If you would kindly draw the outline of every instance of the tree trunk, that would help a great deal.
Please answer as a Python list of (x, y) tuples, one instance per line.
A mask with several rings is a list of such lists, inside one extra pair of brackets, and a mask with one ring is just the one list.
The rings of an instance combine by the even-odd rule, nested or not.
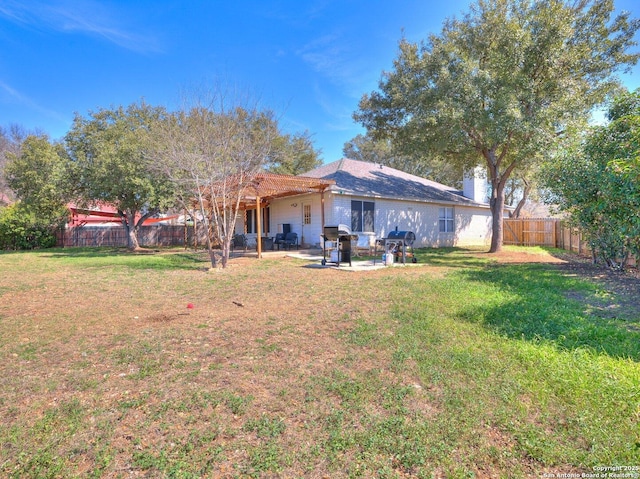
[(490, 205), (492, 216), (492, 235), (489, 253), (497, 253), (502, 251), (503, 241), (503, 215), (505, 202), (504, 193), (504, 183), (496, 180), (492, 180), (493, 185), (492, 194), (490, 201)]
[(209, 256), (212, 270), (213, 269), (217, 268), (217, 260), (213, 246), (214, 244), (214, 234), (211, 219), (208, 215), (201, 200), (201, 211), (206, 230), (207, 245), (207, 249)]
[(525, 188), (524, 188), (522, 197), (518, 203), (514, 211), (509, 213), (510, 218), (519, 218), (522, 210), (526, 202), (531, 191), (532, 187), (526, 180), (524, 180)]
[(127, 235), (128, 242), (127, 247), (129, 251), (134, 251), (140, 248), (138, 240), (137, 232), (137, 228), (135, 222), (135, 215), (130, 212), (126, 214), (122, 211), (118, 210), (119, 215), (121, 216), (123, 225), (125, 228)]
[(127, 228), (128, 232), (128, 249), (132, 251), (134, 251), (140, 249), (140, 248), (138, 240), (137, 229), (135, 226), (131, 226)]
[(217, 260), (213, 245), (214, 245), (214, 233), (210, 218), (207, 213), (203, 206), (201, 210), (206, 231), (207, 247), (208, 254), (210, 259), (211, 268), (216, 270), (217, 266)]

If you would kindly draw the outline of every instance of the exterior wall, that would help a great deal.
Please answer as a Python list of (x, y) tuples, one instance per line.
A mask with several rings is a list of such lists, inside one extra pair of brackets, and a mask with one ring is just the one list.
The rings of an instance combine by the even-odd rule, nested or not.
[[(463, 206), (454, 206), (454, 233), (439, 233), (439, 208), (447, 205), (334, 194), (326, 193), (325, 198), (325, 224), (330, 225), (345, 224), (351, 227), (351, 199), (375, 202), (374, 233), (375, 238), (384, 238), (392, 230), (413, 231), (417, 237), (414, 246), (419, 247), (468, 246), (475, 245), (489, 245), (491, 229), (491, 214), (489, 208), (478, 208)], [(293, 231), (297, 233), (302, 245), (321, 246), (321, 238), (323, 231), (320, 194), (296, 196), (277, 200), (271, 203), (271, 218), (270, 237), (282, 231), (282, 224), (290, 223)], [(311, 202), (311, 225), (303, 225), (303, 204)], [(371, 240), (363, 238), (364, 242)]]
[(456, 231), (455, 246), (490, 245), (492, 221), (491, 213), (488, 208), (484, 209), (465, 207), (454, 207), (455, 219), (455, 227)]
[(413, 231), (416, 235), (415, 247), (465, 246), (488, 244), (491, 230), (491, 214), (489, 209), (460, 206), (454, 206), (454, 233), (439, 233), (439, 207), (452, 205), (441, 205), (437, 204), (363, 197), (354, 197), (346, 195), (333, 195), (331, 214), (327, 214), (327, 224), (334, 224), (343, 223), (351, 226), (351, 199), (375, 201), (375, 238), (383, 238), (396, 228), (401, 231)]
[(351, 199), (360, 199), (371, 200), (367, 198), (357, 198), (349, 195), (331, 194), (330, 197), (330, 201), (327, 205), (326, 225), (332, 225), (345, 224), (351, 227)]
[[(270, 236), (275, 236), (276, 233), (282, 232), (282, 224), (291, 224), (291, 231), (297, 233), (300, 245), (315, 246), (321, 246), (322, 222), (322, 207), (320, 194), (310, 194), (289, 197), (276, 200), (271, 203), (271, 215)], [(311, 205), (311, 223), (307, 225), (303, 224), (304, 208), (305, 203)], [(325, 215), (330, 211), (330, 207), (325, 199)]]

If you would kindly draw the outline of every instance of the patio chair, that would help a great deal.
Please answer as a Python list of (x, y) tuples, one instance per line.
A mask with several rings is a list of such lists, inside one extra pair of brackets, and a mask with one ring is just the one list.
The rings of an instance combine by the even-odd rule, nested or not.
[(273, 242), (273, 245), (278, 247), (278, 250), (280, 250), (280, 246), (285, 244), (284, 243), (286, 235), (285, 233), (277, 233)]
[(233, 252), (236, 248), (244, 248), (245, 253), (246, 252), (248, 248), (248, 241), (246, 235), (242, 234), (237, 234), (233, 236), (233, 239), (231, 243), (231, 248)]
[(290, 250), (292, 246), (296, 245), (296, 249), (299, 249), (298, 238), (298, 237), (297, 233), (291, 232), (290, 232), (286, 234), (282, 244), (286, 249)]

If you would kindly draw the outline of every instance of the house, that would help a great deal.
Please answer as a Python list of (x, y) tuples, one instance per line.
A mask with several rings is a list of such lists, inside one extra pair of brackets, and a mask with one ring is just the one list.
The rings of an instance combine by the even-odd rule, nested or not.
[[(122, 219), (118, 213), (117, 208), (112, 205), (103, 202), (99, 202), (89, 207), (81, 207), (74, 203), (69, 203), (68, 206), (70, 213), (70, 218), (67, 224), (67, 228), (81, 227), (89, 225), (109, 227), (122, 225)], [(164, 222), (178, 218), (179, 214), (170, 216), (164, 216), (157, 218), (148, 218), (143, 222), (143, 226), (148, 226), (160, 222)], [(137, 221), (141, 215), (139, 213), (135, 220)]]
[[(292, 231), (297, 233), (302, 245), (321, 246), (323, 225), (347, 224), (359, 237), (358, 246), (371, 246), (377, 237), (382, 238), (395, 229), (413, 231), (417, 237), (414, 246), (451, 246), (484, 245), (490, 243), (491, 229), (491, 213), (486, 198), (486, 181), (475, 174), (464, 178), (463, 191), (382, 165), (354, 160), (345, 158), (310, 171), (300, 177), (326, 180), (326, 187), (321, 191), (281, 197), (273, 197), (260, 211), (262, 236), (273, 237), (287, 225)], [(244, 233), (255, 241), (257, 208), (245, 210), (244, 222), (239, 222), (237, 233), (244, 227)]]

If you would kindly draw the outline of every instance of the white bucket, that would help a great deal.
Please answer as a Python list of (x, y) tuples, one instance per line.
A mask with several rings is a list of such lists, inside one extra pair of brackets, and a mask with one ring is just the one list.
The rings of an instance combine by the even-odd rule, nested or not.
[(386, 253), (384, 256), (384, 264), (388, 266), (389, 266), (393, 265), (394, 261), (394, 255), (391, 253)]
[(338, 261), (338, 250), (334, 249), (330, 251), (330, 262), (335, 263), (339, 262)]

